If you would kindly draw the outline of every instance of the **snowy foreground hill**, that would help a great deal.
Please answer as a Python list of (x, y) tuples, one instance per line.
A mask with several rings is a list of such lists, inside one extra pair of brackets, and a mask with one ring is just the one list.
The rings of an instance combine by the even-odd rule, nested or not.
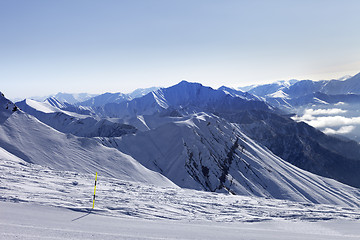
[(0, 239), (315, 239), (358, 239), (360, 235), (358, 224), (360, 220), (360, 209), (356, 208), (278, 200), (254, 197), (238, 196), (169, 187), (163, 187), (99, 176), (95, 209), (91, 211), (94, 175), (68, 171), (60, 171), (38, 165), (28, 163), (0, 148), (0, 178), (1, 182), (0, 211)]

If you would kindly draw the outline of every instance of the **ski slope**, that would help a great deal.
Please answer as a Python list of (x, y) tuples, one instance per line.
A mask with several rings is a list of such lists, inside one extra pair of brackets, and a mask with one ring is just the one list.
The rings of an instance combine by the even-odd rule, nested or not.
[(60, 171), (26, 162), (1, 149), (0, 154), (0, 181), (1, 185), (0, 198), (0, 239), (156, 239), (343, 239), (358, 239), (360, 235), (358, 225), (360, 218), (360, 209), (356, 208), (317, 204), (302, 203), (254, 197), (236, 196), (225, 194), (158, 186), (121, 180), (98, 175), (95, 209), (91, 212), (94, 178), (94, 174), (84, 174), (68, 171)]
[(150, 220), (128, 217), (111, 217), (96, 213), (91, 213), (72, 211), (67, 209), (50, 207), (33, 204), (26, 204), (8, 203), (0, 202), (0, 212), (8, 217), (0, 219), (0, 239), (8, 240), (19, 239), (27, 240), (50, 239), (74, 239), (131, 240), (140, 239), (144, 240), (165, 239), (212, 239), (237, 240), (241, 239), (264, 240), (274, 240), (272, 239), (285, 240), (291, 239), (298, 240), (302, 239), (313, 240), (355, 240), (360, 238), (360, 234), (358, 228), (358, 222), (345, 220), (327, 221), (328, 222), (280, 221), (261, 222), (251, 223), (233, 223), (202, 221), (182, 221), (160, 220)]

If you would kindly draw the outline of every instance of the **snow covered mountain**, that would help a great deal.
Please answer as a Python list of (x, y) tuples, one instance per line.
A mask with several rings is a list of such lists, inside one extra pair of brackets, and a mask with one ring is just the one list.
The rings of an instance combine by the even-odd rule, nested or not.
[(12, 113), (17, 111), (19, 110), (17, 106), (9, 100), (5, 98), (4, 94), (1, 91), (0, 94), (0, 123), (3, 123)]
[(96, 171), (105, 176), (114, 177), (129, 181), (135, 181), (166, 186), (175, 186), (172, 182), (158, 173), (150, 170), (144, 167), (131, 157), (113, 148), (106, 147), (95, 140), (90, 138), (81, 138), (68, 134), (61, 133), (46, 125), (32, 116), (27, 114), (20, 110), (15, 110), (14, 105), (3, 96), (0, 96), (1, 115), (0, 134), (0, 148), (1, 148), (27, 162), (49, 167), (59, 170), (66, 170), (75, 171), (81, 173), (94, 173)]
[(75, 104), (81, 102), (83, 102), (93, 97), (97, 96), (97, 94), (81, 93), (62, 93), (60, 92), (53, 96), (51, 96), (62, 102), (65, 102), (71, 104)]
[(79, 106), (75, 104), (71, 104), (67, 102), (63, 102), (59, 100), (54, 97), (48, 97), (50, 98), (46, 98), (43, 102), (44, 102), (56, 108), (69, 112), (77, 113), (83, 115), (91, 115), (89, 116), (95, 115), (93, 109), (90, 107), (83, 106)]
[(128, 94), (132, 99), (137, 98), (144, 96), (149, 93), (155, 91), (159, 89), (159, 87), (152, 87), (148, 88), (139, 88)]
[[(342, 138), (348, 138), (356, 141), (360, 143), (360, 125), (357, 120), (360, 116), (359, 110), (360, 102), (360, 73), (354, 76), (345, 76), (339, 79), (318, 81), (306, 80), (298, 81), (294, 83), (283, 86), (278, 83), (255, 86), (247, 88), (249, 92), (256, 95), (261, 98), (269, 104), (286, 112), (296, 115), (295, 119), (298, 121), (303, 121), (317, 128), (327, 134)], [(313, 112), (315, 115), (308, 114)]]
[(46, 99), (45, 98), (44, 102), (50, 105), (59, 109), (66, 109), (69, 104), (66, 104), (66, 102), (62, 102), (57, 99), (54, 97), (50, 97)]
[(337, 95), (356, 94), (360, 94), (360, 73), (353, 76), (346, 76), (342, 78), (338, 79), (328, 80), (315, 81), (309, 80), (298, 80), (280, 81), (270, 84), (256, 85), (245, 87), (240, 87), (239, 89), (260, 97), (268, 98), (275, 97), (280, 97), (280, 91), (287, 95), (290, 99), (296, 98), (314, 93), (319, 92), (329, 95)]
[(89, 99), (78, 104), (82, 106), (97, 107), (102, 106), (108, 103), (117, 103), (129, 100), (131, 100), (131, 97), (126, 94), (120, 93), (106, 93), (99, 95)]
[[(218, 192), (227, 192), (233, 194), (266, 197), (304, 202), (336, 204), (347, 202), (357, 203), (357, 190), (332, 180), (317, 176), (293, 166), (275, 155), (265, 148), (255, 142), (245, 135), (236, 124), (232, 124), (216, 116), (203, 113), (199, 113), (181, 117), (171, 117), (168, 122), (148, 131), (138, 133), (134, 135), (125, 135), (119, 138), (104, 138), (100, 140), (105, 146), (112, 146), (130, 155), (151, 170), (158, 171), (181, 187)], [(339, 188), (347, 188), (352, 189), (347, 195), (339, 194)]]
[[(307, 80), (282, 82), (278, 82), (271, 84), (260, 85), (248, 88), (248, 92), (264, 99), (274, 106), (289, 110), (292, 110), (297, 107), (312, 104), (324, 104), (338, 102), (342, 102), (355, 101), (359, 104), (360, 86), (360, 72), (358, 74), (352, 77), (345, 77), (338, 80), (327, 80), (317, 81)], [(327, 102), (328, 99), (331, 102)]]
[(95, 107), (93, 108), (104, 106), (105, 104), (112, 103), (119, 103), (131, 100), (137, 98), (141, 97), (149, 93), (158, 89), (157, 87), (153, 87), (149, 88), (140, 88), (128, 94), (120, 93), (105, 93), (91, 98), (85, 101), (83, 101), (77, 104), (77, 105), (81, 106), (90, 107)]
[(359, 143), (345, 139), (344, 140), (327, 135), (303, 122), (298, 122), (294, 121), (288, 117), (269, 113), (250, 111), (241, 115), (231, 117), (231, 122), (239, 123), (244, 132), (251, 138), (261, 143), (272, 151), (273, 153), (292, 164), (306, 170), (319, 175), (329, 177), (356, 187), (360, 187), (360, 182), (358, 178), (358, 173), (360, 170), (360, 147)]
[[(96, 139), (80, 138), (71, 135), (58, 132), (18, 109), (6, 118), (0, 126), (0, 147), (12, 154), (28, 162), (51, 167), (60, 170), (69, 170), (88, 173), (97, 171), (106, 176), (127, 180), (144, 182), (166, 186), (175, 186), (172, 182), (181, 187), (236, 194), (292, 200), (294, 201), (359, 206), (358, 190), (335, 181), (320, 177), (297, 168), (277, 157), (269, 151), (251, 140), (236, 125), (231, 124), (216, 116), (203, 113), (192, 114), (185, 117), (167, 117), (168, 123), (160, 124), (151, 130), (114, 138), (100, 138)], [(3, 97), (2, 102), (10, 102)], [(8, 108), (2, 111), (9, 112)]]
[(234, 97), (239, 97), (248, 100), (262, 101), (262, 99), (258, 97), (247, 92), (241, 91), (242, 90), (237, 90), (233, 88), (225, 87), (227, 86), (223, 86), (218, 89), (219, 90), (224, 91), (225, 93), (230, 95)]
[(346, 80), (333, 80), (326, 82), (320, 91), (329, 95), (348, 94), (360, 94), (360, 73), (357, 74), (352, 77), (346, 78), (344, 79)]
[(97, 119), (88, 115), (81, 115), (73, 112), (65, 111), (59, 108), (69, 109), (66, 105), (53, 98), (47, 100), (44, 102), (38, 102), (34, 100), (26, 99), (16, 104), (25, 112), (34, 116), (39, 120), (55, 129), (64, 133), (70, 133), (77, 136), (86, 137), (114, 137), (136, 132), (136, 128), (132, 126), (108, 120), (109, 119)]
[(181, 114), (186, 114), (200, 111), (217, 112), (221, 113), (225, 112), (229, 113), (233, 112), (244, 111), (250, 109), (268, 110), (272, 108), (262, 101), (256, 100), (250, 100), (230, 95), (221, 90), (215, 90), (209, 87), (205, 87), (198, 83), (191, 83), (183, 81), (178, 84), (168, 88), (162, 88), (147, 94), (143, 97), (120, 103), (110, 103), (105, 105), (102, 109), (98, 109), (99, 114), (109, 117), (124, 118), (132, 118), (138, 115), (150, 115), (161, 112), (165, 110), (174, 114), (174, 110)]
[[(98, 114), (108, 117), (117, 117), (98, 122), (91, 118), (86, 121), (64, 115), (40, 113), (24, 109), (29, 113), (33, 114), (40, 120), (62, 132), (74, 134), (78, 136), (97, 136), (112, 137), (135, 133), (136, 130), (148, 131), (170, 122), (172, 117), (185, 117), (195, 113), (206, 112), (224, 118), (227, 122), (240, 124), (248, 136), (264, 145), (277, 155), (298, 167), (319, 175), (332, 178), (352, 186), (360, 186), (357, 174), (360, 168), (360, 147), (358, 143), (328, 137), (315, 129), (303, 123), (298, 123), (286, 116), (280, 114), (270, 106), (249, 94), (245, 95), (241, 92), (223, 87), (217, 90), (194, 83), (189, 83), (184, 81), (172, 87), (160, 89), (139, 98), (117, 104), (111, 103), (104, 106)], [(126, 148), (121, 150), (126, 152)]]
[(239, 87), (239, 90), (247, 92), (256, 96), (263, 97), (269, 96), (274, 94), (277, 95), (277, 92), (283, 92), (283, 90), (287, 89), (291, 86), (298, 82), (298, 80), (292, 79), (293, 80), (283, 81), (285, 80), (274, 82), (274, 83), (259, 85), (254, 85), (243, 87)]
[[(247, 135), (266, 146), (273, 152), (287, 161), (303, 169), (319, 175), (329, 177), (353, 186), (359, 187), (360, 183), (357, 177), (358, 172), (360, 169), (360, 145), (355, 142), (335, 138), (328, 136), (304, 123), (298, 123), (287, 116), (279, 114), (267, 105), (259, 101), (248, 101), (233, 95), (226, 93), (227, 98), (231, 98), (228, 102), (243, 100), (239, 105), (234, 104), (230, 107), (223, 103), (224, 95), (215, 90), (196, 84), (183, 82), (171, 88), (181, 92), (187, 92), (184, 97), (177, 98), (180, 94), (173, 92), (168, 93), (169, 89), (163, 89), (156, 95), (148, 95), (143, 98), (139, 98), (136, 103), (143, 102), (150, 104), (143, 108), (147, 111), (138, 111), (137, 106), (143, 104), (135, 104), (132, 106), (133, 102), (129, 102), (126, 107), (133, 107), (133, 117), (127, 122), (141, 130), (152, 129), (159, 126), (157, 123), (164, 123), (164, 117), (160, 117), (154, 120), (149, 116), (156, 113), (162, 116), (168, 115), (173, 117), (186, 116), (190, 113), (195, 112), (207, 112), (224, 118), (229, 122), (241, 124), (243, 130)], [(191, 94), (192, 92), (204, 93), (205, 97), (197, 101), (200, 97), (196, 94)], [(216, 99), (215, 107), (209, 107), (209, 103), (214, 99)], [(153, 101), (154, 96), (158, 97), (156, 105)], [(124, 108), (122, 113), (129, 109)], [(253, 105), (254, 102), (260, 105)], [(164, 114), (164, 108), (167, 108)], [(142, 112), (144, 115), (139, 116)], [(191, 89), (189, 92), (187, 88)]]
[[(282, 199), (305, 202), (358, 206), (358, 190), (333, 180), (328, 179), (300, 169), (289, 163), (292, 159), (294, 164), (324, 176), (331, 177), (355, 186), (360, 183), (355, 176), (359, 169), (359, 161), (351, 157), (360, 155), (360, 147), (356, 145), (347, 145), (334, 138), (330, 141), (318, 131), (308, 125), (302, 126), (269, 105), (255, 97), (225, 88), (215, 90), (197, 83), (190, 83), (183, 81), (175, 86), (159, 89), (136, 99), (119, 103), (110, 103), (100, 108), (103, 116), (121, 118), (105, 120), (111, 122), (109, 126), (126, 123), (130, 131), (112, 136), (113, 129), (107, 130), (105, 135), (98, 134), (96, 138), (80, 138), (60, 133), (20, 111), (14, 118), (2, 126), (2, 145), (5, 150), (27, 161), (46, 165), (61, 169), (71, 169), (78, 170), (83, 167), (87, 173), (97, 167), (104, 169), (105, 174), (116, 177), (116, 173), (123, 173), (131, 179), (145, 181), (154, 177), (150, 182), (158, 181), (166, 185), (168, 180), (180, 187), (217, 192)], [(99, 130), (99, 126), (93, 118), (65, 111), (50, 105), (48, 101), (43, 103), (27, 100), (18, 105), (25, 111), (35, 116), (43, 122), (63, 132), (93, 137), (91, 123)], [(151, 174), (156, 172), (164, 176), (163, 182)], [(131, 174), (126, 161), (130, 161), (135, 175)], [(352, 149), (342, 156), (337, 153), (344, 149)], [(30, 126), (25, 130), (16, 128), (15, 126)], [(272, 153), (266, 147), (286, 160), (285, 161)], [(143, 170), (147, 173), (142, 179), (140, 174)], [(29, 147), (24, 147), (23, 142), (30, 142)], [(99, 154), (106, 151), (104, 160)], [(90, 158), (90, 168), (84, 161), (88, 162)], [(60, 162), (65, 157), (68, 161)], [(66, 147), (69, 152), (64, 154)], [(81, 153), (76, 152), (79, 147)], [(16, 143), (10, 144), (10, 140)]]

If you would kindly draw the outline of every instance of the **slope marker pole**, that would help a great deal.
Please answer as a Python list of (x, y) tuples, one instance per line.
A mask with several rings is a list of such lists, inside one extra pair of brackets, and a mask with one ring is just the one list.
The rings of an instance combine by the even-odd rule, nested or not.
[(93, 200), (93, 204), (92, 209), (94, 209), (95, 201), (96, 186), (97, 182), (97, 171), (96, 173), (95, 180), (94, 191)]

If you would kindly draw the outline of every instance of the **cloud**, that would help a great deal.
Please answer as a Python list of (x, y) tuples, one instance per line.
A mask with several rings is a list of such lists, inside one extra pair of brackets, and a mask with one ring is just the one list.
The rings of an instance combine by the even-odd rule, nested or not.
[[(349, 137), (354, 139), (358, 141), (357, 137), (360, 136), (360, 117), (358, 113), (360, 113), (358, 105), (354, 105), (351, 109), (345, 110), (339, 108), (317, 109), (312, 108), (306, 109), (302, 111), (303, 115), (298, 115), (292, 118), (293, 120), (298, 121), (302, 121), (322, 131), (326, 134), (333, 135), (341, 135)], [(340, 106), (345, 104), (339, 104)]]
[(325, 117), (319, 117), (309, 120), (304, 120), (306, 123), (316, 128), (333, 127), (349, 125), (360, 125), (360, 117), (355, 117), (349, 118), (341, 116), (327, 116)]
[(311, 109), (306, 109), (304, 113), (304, 115), (336, 115), (344, 113), (348, 112), (346, 111), (348, 110), (344, 110), (337, 108), (334, 108), (330, 109), (315, 109), (317, 110)]
[(333, 108), (331, 109), (306, 109), (303, 114), (302, 116), (297, 116), (293, 117), (293, 120), (298, 121), (304, 121), (311, 125), (313, 125), (308, 122), (317, 121), (318, 117), (315, 116), (322, 115), (326, 115), (324, 116), (331, 115), (337, 115), (342, 114), (347, 112), (347, 110), (343, 110), (338, 108)]
[(339, 135), (343, 134), (347, 134), (351, 132), (355, 129), (355, 126), (349, 125), (351, 126), (344, 126), (340, 128), (337, 130), (335, 130), (330, 128), (326, 128), (322, 131), (326, 134), (341, 134)]
[(317, 119), (313, 116), (308, 114), (306, 114), (302, 116), (297, 116), (297, 115), (292, 117), (293, 120), (296, 121), (302, 121), (306, 122)]
[(346, 103), (342, 102), (337, 102), (339, 103), (334, 104), (335, 106), (346, 105)]

